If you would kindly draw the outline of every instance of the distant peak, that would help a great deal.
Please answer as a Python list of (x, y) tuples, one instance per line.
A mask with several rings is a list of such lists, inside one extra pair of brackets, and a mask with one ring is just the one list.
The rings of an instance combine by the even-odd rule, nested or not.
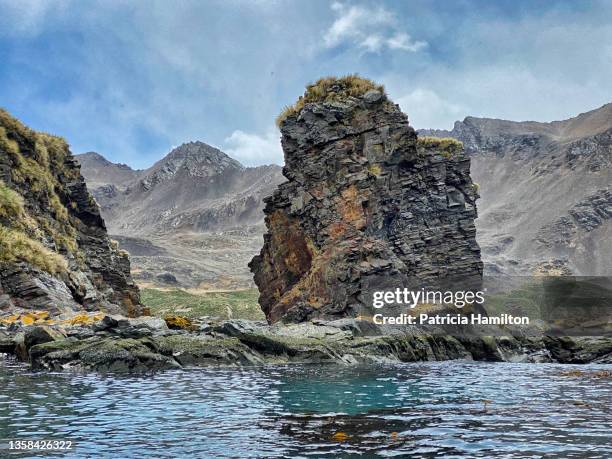
[(244, 167), (238, 162), (230, 157), (222, 151), (212, 146), (200, 141), (191, 141), (182, 144), (171, 151), (162, 161), (168, 160), (187, 159), (198, 161), (217, 163), (224, 163), (231, 164), (236, 167)]
[(110, 163), (105, 157), (100, 154), (96, 152), (90, 151), (92, 152), (87, 152), (82, 154), (76, 155), (77, 157), (81, 158), (85, 158), (90, 160), (93, 161), (101, 162)]
[(85, 161), (92, 165), (94, 164), (102, 166), (112, 167), (128, 171), (136, 171), (126, 164), (122, 163), (114, 163), (108, 160), (102, 155), (96, 152), (86, 152), (86, 153), (75, 155), (76, 159), (81, 163)]
[(149, 189), (159, 183), (167, 181), (178, 174), (202, 178), (214, 176), (232, 170), (243, 170), (244, 166), (220, 150), (205, 143), (200, 141), (192, 141), (183, 144), (171, 150), (169, 154), (158, 162), (150, 169), (146, 177), (142, 181), (145, 189)]

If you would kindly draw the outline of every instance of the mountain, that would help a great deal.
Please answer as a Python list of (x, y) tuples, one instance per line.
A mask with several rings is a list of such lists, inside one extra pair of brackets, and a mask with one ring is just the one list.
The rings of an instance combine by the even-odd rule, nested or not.
[(174, 149), (165, 157), (146, 170), (138, 171), (110, 162), (98, 155), (86, 154), (78, 156), (82, 170), (101, 208), (110, 233), (132, 254), (136, 277), (141, 283), (180, 285), (193, 288), (236, 288), (253, 286), (246, 264), (259, 248), (263, 231), (263, 200), (283, 179), (280, 166), (245, 167), (218, 149), (201, 142), (188, 142)]
[(477, 236), (483, 252), (486, 274), (502, 273), (520, 275), (549, 272), (582, 275), (610, 275), (612, 271), (612, 194), (610, 190), (612, 158), (612, 103), (567, 120), (545, 123), (529, 121), (519, 122), (494, 119), (469, 117), (456, 122), (452, 130), (420, 130), (419, 134), (438, 137), (452, 137), (461, 141), (472, 160), (472, 177), (479, 185), (481, 198), (478, 202)]
[(124, 184), (137, 179), (140, 175), (142, 171), (134, 170), (125, 164), (116, 164), (107, 160), (100, 154), (93, 152), (89, 152), (84, 154), (76, 155), (81, 167), (82, 172), (90, 188), (95, 189), (105, 185), (111, 185), (122, 191)]
[(80, 312), (97, 310), (134, 315), (142, 313), (138, 290), (130, 275), (130, 262), (126, 253), (119, 250), (109, 238), (98, 207), (88, 191), (77, 164), (63, 139), (47, 134), (33, 131), (4, 111), (0, 109), (0, 311), (16, 314), (33, 309), (41, 309), (51, 315), (68, 317)]

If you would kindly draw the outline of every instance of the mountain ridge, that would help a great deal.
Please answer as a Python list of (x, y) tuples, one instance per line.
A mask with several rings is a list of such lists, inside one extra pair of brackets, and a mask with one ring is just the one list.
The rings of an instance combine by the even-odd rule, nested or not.
[[(246, 264), (259, 245), (263, 232), (263, 198), (271, 193), (274, 187), (284, 180), (281, 167), (274, 165), (246, 167), (220, 150), (200, 141), (182, 143), (149, 168), (132, 175), (117, 175), (115, 165), (109, 162), (106, 168), (114, 173), (109, 173), (101, 168), (93, 168), (89, 157), (81, 163), (84, 173), (92, 187), (92, 192), (100, 205), (110, 233), (129, 251), (140, 255), (133, 257), (136, 277), (139, 282), (166, 283), (168, 279), (175, 279), (182, 285), (196, 288), (203, 284), (217, 288), (225, 288), (229, 285), (240, 288), (252, 287), (252, 280)], [(232, 250), (235, 256), (227, 257), (227, 250)]]
[[(612, 236), (612, 203), (609, 192), (612, 164), (612, 102), (565, 120), (546, 123), (532, 122), (520, 122), (483, 118), (468, 117), (455, 123), (452, 130), (420, 130), (420, 134), (438, 137), (452, 137), (463, 142), (467, 153), (472, 157), (472, 176), (480, 185), (479, 217), (476, 222), (487, 272), (523, 275), (546, 271), (583, 275), (606, 275), (612, 271), (612, 253), (608, 242)], [(580, 215), (599, 221), (596, 226), (580, 224)], [(559, 232), (566, 235), (562, 238), (558, 237)]]

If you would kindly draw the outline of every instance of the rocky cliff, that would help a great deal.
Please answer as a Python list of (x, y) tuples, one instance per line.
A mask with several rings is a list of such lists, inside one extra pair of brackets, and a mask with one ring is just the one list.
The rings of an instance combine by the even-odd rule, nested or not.
[(464, 143), (465, 149), (472, 161), (472, 177), (480, 186), (479, 217), (476, 223), (485, 266), (485, 273), (492, 274), (530, 275), (538, 273), (609, 276), (612, 271), (612, 199), (610, 191), (612, 180), (612, 103), (567, 120), (546, 123), (534, 122), (517, 122), (494, 119), (468, 117), (463, 121), (456, 122), (452, 131), (420, 131), (425, 135), (456, 138)]
[(271, 197), (266, 199), (265, 216), (267, 231), (261, 253), (252, 260), (250, 266), (260, 291), (260, 303), (269, 321), (305, 321), (313, 318), (372, 315), (372, 292), (406, 287), (413, 289), (472, 289), (480, 286), (482, 271), (479, 248), (475, 238), (477, 188), (470, 179), (470, 159), (463, 154), (461, 143), (452, 140), (418, 139), (405, 114), (385, 96), (383, 89), (369, 81), (355, 77), (323, 79), (308, 87), (305, 95), (279, 117), (285, 161), (283, 172), (288, 181), (280, 185)]
[(99, 310), (138, 316), (142, 311), (138, 290), (130, 276), (130, 263), (127, 253), (119, 250), (109, 238), (97, 204), (88, 191), (78, 165), (63, 139), (31, 130), (4, 111), (0, 109), (0, 308), (5, 313), (21, 310), (42, 309), (53, 315), (69, 315), (82, 310), (94, 311)]

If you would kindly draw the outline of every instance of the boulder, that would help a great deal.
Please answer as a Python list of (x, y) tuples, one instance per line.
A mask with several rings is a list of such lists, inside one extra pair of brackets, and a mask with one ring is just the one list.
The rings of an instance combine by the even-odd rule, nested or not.
[(36, 345), (65, 339), (66, 335), (62, 331), (46, 326), (35, 326), (26, 328), (25, 331), (18, 333), (15, 338), (15, 353), (21, 360), (26, 361), (30, 360), (29, 353), (30, 349)]
[(129, 372), (140, 373), (167, 369), (180, 368), (180, 364), (171, 357), (161, 353), (158, 344), (150, 338), (142, 338), (138, 339), (111, 337), (104, 338), (93, 337), (83, 340), (68, 339), (40, 344), (33, 347), (30, 354), (33, 369), (61, 370), (72, 369), (105, 372)]

